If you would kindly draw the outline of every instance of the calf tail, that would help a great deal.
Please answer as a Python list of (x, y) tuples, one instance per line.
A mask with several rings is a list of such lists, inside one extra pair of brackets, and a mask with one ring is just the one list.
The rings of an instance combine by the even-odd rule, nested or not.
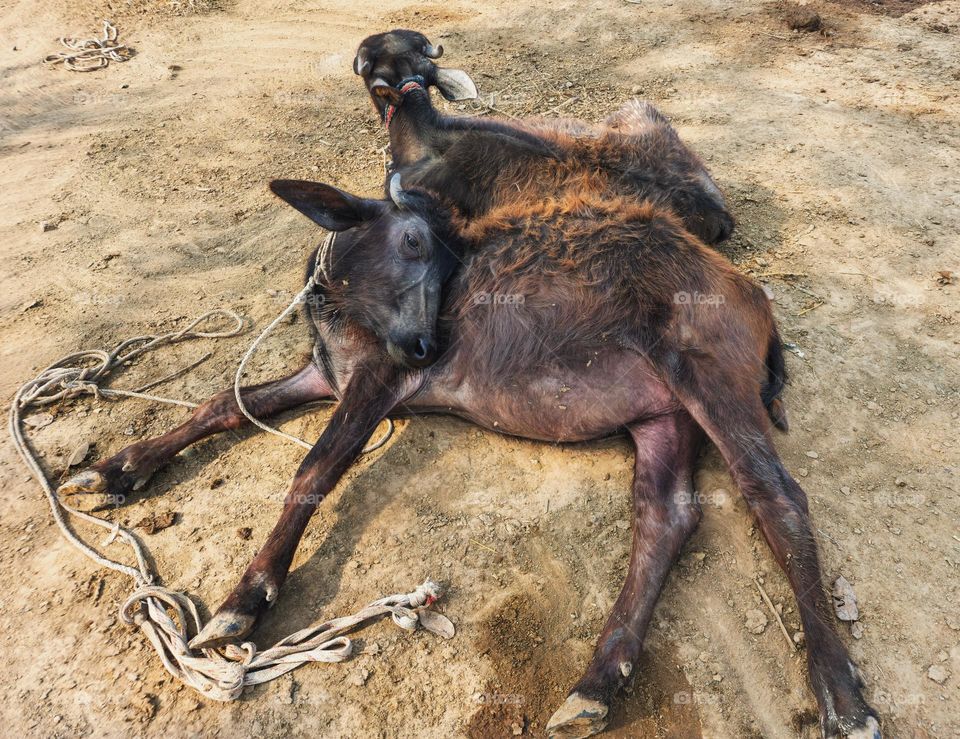
[(787, 376), (782, 343), (778, 331), (774, 325), (771, 334), (767, 352), (766, 365), (768, 374), (766, 383), (761, 390), (761, 399), (774, 426), (784, 432), (788, 431), (789, 425), (785, 406), (780, 396), (785, 386)]

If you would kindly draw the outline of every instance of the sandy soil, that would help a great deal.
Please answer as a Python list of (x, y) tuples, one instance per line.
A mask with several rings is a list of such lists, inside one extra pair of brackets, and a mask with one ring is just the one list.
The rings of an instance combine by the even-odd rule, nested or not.
[[(783, 5), (757, 2), (554, 2), (546, 9), (515, 2), (375, 3), (245, 0), (171, 12), (150, 2), (2, 0), (0, 4), (0, 235), (0, 394), (9, 399), (18, 385), (61, 354), (180, 324), (213, 306), (234, 308), (262, 327), (299, 287), (303, 259), (318, 233), (265, 191), (270, 177), (315, 178), (373, 194), (379, 186), (384, 141), (349, 62), (362, 36), (396, 26), (416, 27), (447, 47), (446, 63), (471, 70), (488, 104), (513, 115), (541, 113), (599, 120), (632, 95), (653, 100), (707, 159), (735, 208), (740, 228), (723, 252), (772, 288), (789, 353), (791, 432), (778, 446), (809, 494), (827, 578), (843, 574), (857, 589), (865, 632), (849, 643), (891, 737), (960, 736), (958, 340), (959, 284), (937, 284), (940, 270), (960, 272), (960, 3), (819, 4), (825, 33), (795, 34), (783, 24)], [(460, 630), (449, 643), (379, 624), (362, 633), (361, 645), (381, 648), (345, 664), (309, 666), (230, 705), (206, 703), (168, 678), (141, 637), (116, 619), (128, 582), (97, 570), (59, 539), (44, 502), (8, 443), (0, 448), (5, 507), (0, 542), (1, 694), (3, 733), (14, 735), (536, 736), (581, 670), (626, 572), (631, 454), (623, 440), (560, 448), (487, 434), (456, 420), (437, 417), (404, 422), (389, 447), (363, 460), (325, 503), (306, 535), (283, 595), (257, 634), (260, 644), (431, 576), (450, 586), (442, 608)], [(759, 575), (792, 634), (799, 627), (793, 598), (714, 451), (697, 478), (707, 515), (665, 588), (635, 686), (613, 715), (611, 736), (789, 737), (808, 732), (815, 708), (800, 653), (793, 655), (773, 621), (758, 635), (746, 628), (746, 611), (765, 608), (753, 580)], [(112, 518), (132, 524), (152, 512), (176, 512), (176, 524), (145, 539), (166, 582), (214, 605), (229, 591), (274, 521), (301, 450), (264, 435), (243, 433), (197, 445)], [(171, 427), (185, 411), (129, 401), (62, 408), (33, 438), (54, 476), (81, 441), (94, 443), (89, 460)], [(129, 371), (118, 383), (129, 388), (215, 349), (216, 357), (161, 390), (196, 401), (226, 386), (250, 335), (209, 346), (183, 345)], [(138, 53), (133, 60), (84, 76), (40, 65), (60, 34), (93, 31), (106, 11)], [(292, 369), (308, 349), (302, 324), (284, 327), (253, 364), (266, 379)], [(286, 418), (283, 428), (308, 437), (320, 432), (328, 411)]]

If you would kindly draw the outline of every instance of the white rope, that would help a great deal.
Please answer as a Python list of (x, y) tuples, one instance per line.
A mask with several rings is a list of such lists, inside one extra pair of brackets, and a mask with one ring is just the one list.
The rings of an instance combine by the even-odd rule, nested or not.
[[(294, 435), (289, 434), (263, 422), (250, 413), (246, 407), (241, 394), (241, 381), (247, 364), (267, 336), (308, 298), (316, 286), (318, 273), (329, 281), (329, 276), (326, 266), (328, 256), (331, 252), (336, 236), (336, 232), (329, 232), (316, 253), (314, 268), (304, 288), (295, 296), (287, 307), (269, 324), (253, 342), (241, 360), (235, 374), (233, 387), (235, 399), (240, 412), (254, 425), (262, 430), (296, 444), (309, 451), (314, 445)], [(380, 439), (364, 448), (361, 453), (365, 454), (381, 448), (391, 437), (394, 431), (393, 419), (386, 418), (387, 429)]]
[[(439, 586), (429, 580), (410, 593), (393, 595), (373, 602), (351, 616), (326, 621), (294, 633), (260, 654), (253, 642), (227, 646), (222, 653), (215, 649), (201, 649), (198, 656), (188, 646), (192, 634), (200, 633), (202, 623), (195, 605), (186, 594), (155, 584), (157, 577), (150, 565), (143, 544), (129, 529), (69, 506), (60, 499), (34, 455), (23, 432), (23, 417), (29, 410), (83, 395), (133, 397), (196, 408), (194, 404), (139, 392), (100, 387), (112, 371), (157, 348), (193, 338), (221, 338), (237, 335), (244, 329), (244, 320), (231, 311), (215, 310), (201, 315), (182, 330), (158, 336), (142, 336), (119, 343), (112, 351), (92, 350), (73, 353), (49, 365), (38, 376), (21, 386), (12, 400), (7, 425), (16, 450), (43, 490), (60, 533), (69, 543), (98, 565), (129, 576), (137, 588), (121, 607), (121, 616), (126, 623), (139, 625), (156, 651), (168, 673), (212, 700), (229, 701), (237, 700), (246, 686), (270, 681), (308, 662), (341, 662), (352, 655), (352, 641), (344, 635), (367, 620), (389, 613), (396, 625), (411, 630), (420, 627), (449, 639), (454, 635), (453, 625), (443, 615), (426, 609), (442, 594)], [(110, 532), (100, 546), (107, 547), (119, 540), (131, 548), (136, 563), (135, 567), (104, 556), (72, 529), (69, 515)], [(200, 331), (194, 329), (214, 316), (230, 317), (237, 325), (222, 331)], [(178, 376), (184, 369), (162, 379)], [(143, 386), (154, 387), (159, 381)]]
[[(180, 331), (158, 336), (142, 336), (122, 342), (111, 351), (92, 350), (73, 353), (51, 364), (36, 377), (19, 388), (12, 401), (8, 418), (8, 428), (15, 447), (46, 495), (54, 520), (63, 536), (73, 545), (98, 564), (130, 576), (141, 586), (149, 585), (154, 579), (139, 542), (129, 530), (66, 505), (60, 500), (31, 451), (23, 433), (22, 414), (32, 407), (41, 407), (86, 393), (107, 396), (133, 396), (165, 403), (184, 404), (184, 402), (131, 391), (101, 389), (99, 385), (113, 370), (158, 347), (193, 338), (219, 338), (237, 335), (243, 328), (243, 320), (231, 311), (216, 310), (203, 314)], [(64, 512), (112, 532), (133, 549), (137, 563), (137, 568), (104, 557), (75, 534), (68, 522)], [(194, 331), (198, 325), (217, 315), (231, 318), (237, 322), (232, 329), (216, 332)], [(85, 365), (86, 360), (99, 360), (99, 365)]]
[(59, 42), (67, 48), (68, 52), (56, 52), (45, 57), (44, 62), (53, 64), (62, 63), (66, 69), (78, 72), (89, 72), (104, 68), (112, 61), (120, 63), (126, 61), (133, 56), (133, 50), (118, 42), (118, 30), (109, 20), (103, 20), (103, 38), (76, 39), (68, 37), (60, 37)]

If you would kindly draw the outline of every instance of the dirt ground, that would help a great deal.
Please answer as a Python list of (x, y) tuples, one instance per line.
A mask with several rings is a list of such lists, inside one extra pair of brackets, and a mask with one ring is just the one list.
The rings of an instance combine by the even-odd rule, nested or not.
[[(960, 273), (960, 3), (819, 3), (823, 32), (791, 32), (777, 2), (466, 2), (236, 0), (224, 3), (0, 0), (0, 260), (0, 395), (9, 399), (20, 384), (61, 354), (175, 326), (212, 307), (233, 308), (262, 328), (299, 288), (304, 259), (319, 233), (265, 190), (271, 177), (314, 178), (372, 194), (380, 187), (384, 138), (350, 65), (363, 36), (398, 26), (418, 29), (447, 48), (444, 63), (470, 70), (484, 98), (451, 110), (573, 116), (597, 122), (633, 95), (654, 101), (707, 160), (738, 216), (738, 231), (723, 253), (771, 288), (789, 353), (791, 434), (777, 438), (781, 453), (810, 496), (826, 577), (846, 576), (859, 596), (863, 636), (847, 638), (889, 737), (960, 737), (960, 499), (957, 494), (960, 453), (960, 286), (945, 273)], [(0, 543), (2, 733), (12, 736), (537, 736), (584, 666), (627, 568), (631, 455), (624, 439), (558, 448), (489, 434), (454, 419), (432, 417), (400, 423), (391, 444), (359, 463), (314, 517), (281, 598), (256, 634), (259, 645), (430, 577), (449, 586), (441, 608), (459, 627), (451, 642), (377, 623), (359, 635), (367, 652), (344, 664), (308, 666), (229, 705), (206, 702), (168, 677), (141, 635), (116, 618), (129, 581), (98, 570), (59, 538), (41, 494), (7, 442), (0, 449), (5, 508)], [(714, 451), (709, 451), (697, 480), (706, 518), (666, 584), (634, 687), (613, 712), (611, 737), (790, 737), (809, 733), (815, 707), (800, 652), (792, 653), (754, 585), (759, 575), (791, 635), (800, 628), (792, 595)], [(302, 450), (264, 434), (242, 433), (199, 444), (110, 517), (131, 524), (151, 513), (176, 512), (176, 524), (144, 539), (166, 583), (214, 607), (227, 594), (272, 526)], [(79, 443), (93, 443), (87, 462), (179, 423), (186, 411), (134, 400), (65, 406), (32, 437), (52, 475), (60, 475)], [(132, 388), (213, 350), (214, 358), (156, 391), (196, 402), (227, 385), (251, 332), (239, 338), (180, 345), (125, 373), (116, 385)], [(107, 14), (138, 53), (132, 60), (89, 75), (40, 65), (63, 34), (91, 34)], [(301, 322), (283, 328), (253, 362), (264, 380), (294, 368), (309, 347)], [(320, 433), (329, 410), (287, 417), (282, 428), (310, 439)], [(768, 616), (766, 628), (747, 628), (753, 609)]]

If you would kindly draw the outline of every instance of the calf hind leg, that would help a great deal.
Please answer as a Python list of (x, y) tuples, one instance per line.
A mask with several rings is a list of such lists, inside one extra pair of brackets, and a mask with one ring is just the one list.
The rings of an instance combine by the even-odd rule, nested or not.
[(626, 581), (607, 621), (587, 670), (549, 722), (547, 732), (550, 737), (584, 737), (600, 732), (606, 725), (610, 700), (628, 681), (641, 652), (642, 643), (664, 580), (684, 544), (699, 523), (701, 512), (693, 492), (693, 470), (703, 434), (686, 413), (682, 412), (629, 427), (636, 448), (635, 474), (633, 486), (633, 534), (631, 556)]
[[(72, 477), (60, 486), (58, 493), (68, 505), (87, 510), (92, 510), (123, 502), (128, 494), (144, 486), (153, 473), (189, 445), (218, 432), (241, 427), (248, 422), (236, 403), (234, 391), (230, 389), (215, 395), (195, 409), (190, 419), (166, 434), (132, 444), (108, 459), (102, 460)], [(240, 390), (247, 410), (256, 417), (267, 417), (331, 395), (331, 390), (316, 365), (312, 361), (299, 371), (285, 378)]]
[[(769, 422), (756, 389), (737, 376), (714, 369), (712, 378), (700, 378), (695, 366), (682, 374), (687, 380), (674, 390), (687, 409), (717, 446), (757, 520), (761, 530), (779, 564), (786, 574), (796, 597), (807, 644), (809, 677), (819, 705), (821, 731), (824, 737), (860, 737), (880, 739), (878, 717), (862, 696), (862, 680), (835, 628), (822, 585), (822, 576), (805, 493), (784, 467), (769, 437)], [(724, 388), (722, 398), (711, 388)]]

